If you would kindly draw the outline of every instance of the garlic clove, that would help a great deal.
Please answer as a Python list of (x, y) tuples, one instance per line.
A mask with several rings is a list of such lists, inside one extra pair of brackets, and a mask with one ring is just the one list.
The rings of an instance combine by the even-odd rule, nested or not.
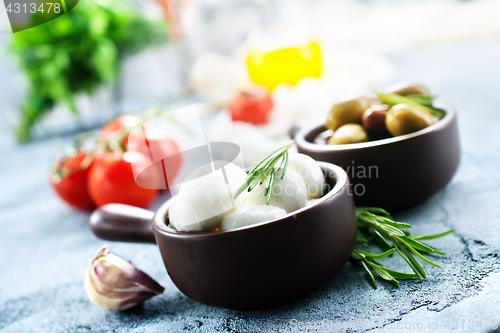
[(116, 311), (128, 309), (143, 302), (148, 299), (164, 292), (164, 288), (161, 286), (147, 274), (136, 268), (129, 262), (111, 253), (107, 247), (102, 246), (92, 260), (85, 276), (85, 287), (87, 295), (90, 301), (106, 309)]

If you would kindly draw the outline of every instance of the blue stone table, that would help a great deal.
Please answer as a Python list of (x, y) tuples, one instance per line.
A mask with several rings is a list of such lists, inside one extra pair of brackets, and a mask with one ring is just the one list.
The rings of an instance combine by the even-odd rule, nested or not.
[[(500, 320), (500, 153), (500, 39), (458, 45), (434, 46), (399, 56), (395, 59), (398, 79), (412, 79), (426, 83), (439, 94), (441, 99), (454, 105), (458, 111), (463, 155), (458, 172), (449, 185), (426, 204), (396, 215), (397, 219), (414, 224), (414, 233), (437, 233), (455, 227), (456, 233), (429, 243), (442, 249), (448, 254), (436, 260), (443, 268), (424, 266), (429, 278), (423, 282), (402, 281), (400, 290), (379, 280), (379, 289), (373, 290), (361, 266), (349, 263), (332, 279), (321, 288), (305, 297), (281, 307), (260, 311), (243, 312), (216, 308), (199, 304), (180, 293), (166, 274), (158, 249), (153, 245), (132, 244), (105, 242), (96, 238), (88, 228), (88, 214), (73, 211), (60, 202), (49, 189), (47, 176), (50, 160), (58, 154), (57, 146), (49, 140), (16, 147), (4, 124), (0, 129), (0, 332), (188, 332), (291, 332), (300, 323), (324, 321), (350, 331), (368, 331), (371, 325), (382, 323), (411, 331), (447, 331), (456, 325), (459, 331), (495, 331), (487, 320)], [(113, 252), (131, 261), (154, 278), (166, 288), (165, 293), (148, 301), (143, 305), (124, 312), (106, 311), (89, 302), (84, 291), (83, 280), (89, 260), (102, 244), (107, 244)], [(407, 270), (401, 259), (395, 256), (387, 264), (393, 267)], [(480, 327), (469, 330), (470, 320)]]

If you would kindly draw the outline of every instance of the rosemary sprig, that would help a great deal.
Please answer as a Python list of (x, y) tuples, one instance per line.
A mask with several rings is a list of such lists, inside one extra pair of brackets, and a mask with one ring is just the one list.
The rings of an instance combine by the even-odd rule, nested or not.
[[(440, 268), (442, 267), (422, 255), (425, 253), (444, 255), (445, 253), (434, 247), (428, 245), (420, 241), (442, 237), (454, 231), (454, 228), (445, 232), (433, 235), (412, 235), (408, 232), (400, 229), (412, 228), (410, 224), (394, 221), (390, 216), (388, 212), (380, 208), (370, 207), (357, 207), (356, 211), (358, 228), (356, 244), (359, 246), (370, 247), (370, 241), (374, 242), (386, 252), (377, 254), (363, 250), (357, 247), (352, 252), (351, 257), (356, 260), (360, 261), (363, 266), (368, 273), (375, 288), (377, 287), (372, 270), (379, 276), (385, 280), (390, 282), (399, 288), (399, 281), (395, 278), (404, 279), (416, 278), (421, 281), (426, 278), (426, 274), (413, 255), (414, 255), (429, 264)], [(377, 259), (382, 259), (393, 254), (396, 251), (408, 264), (414, 273), (405, 273), (389, 269), (380, 263)]]
[(248, 173), (247, 177), (244, 183), (239, 187), (234, 196), (234, 200), (247, 188), (249, 193), (252, 190), (258, 185), (265, 184), (265, 188), (264, 195), (267, 196), (267, 205), (269, 204), (272, 194), (272, 188), (276, 173), (281, 170), (281, 180), (285, 177), (289, 159), (288, 149), (295, 143), (293, 139), (289, 144), (278, 149), (269, 154), (257, 162)]
[(443, 111), (433, 107), (432, 104), (436, 96), (429, 96), (413, 95), (401, 96), (396, 94), (390, 93), (385, 93), (375, 92), (380, 100), (384, 103), (392, 106), (403, 103), (427, 113), (434, 116), (441, 117), (445, 116)]

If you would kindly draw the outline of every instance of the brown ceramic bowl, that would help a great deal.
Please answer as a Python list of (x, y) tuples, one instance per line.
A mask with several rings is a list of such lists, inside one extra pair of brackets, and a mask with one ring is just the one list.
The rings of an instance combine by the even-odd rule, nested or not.
[(102, 239), (135, 242), (149, 242), (158, 244), (167, 271), (175, 285), (187, 296), (201, 303), (219, 307), (244, 310), (272, 307), (297, 298), (317, 288), (335, 275), (348, 260), (356, 240), (356, 219), (353, 199), (348, 190), (349, 182), (347, 175), (340, 167), (319, 161), (330, 188), (329, 192), (312, 205), (298, 210), (281, 218), (231, 230), (193, 233), (179, 232), (168, 226), (169, 200), (155, 212), (129, 206), (114, 204), (103, 206), (92, 214), (90, 224), (93, 232)]
[(352, 185), (356, 206), (376, 206), (391, 210), (402, 210), (423, 203), (440, 190), (450, 181), (457, 169), (460, 158), (460, 145), (455, 111), (450, 107), (437, 103), (437, 107), (444, 110), (446, 114), (441, 120), (425, 129), (406, 135), (356, 144), (334, 145), (323, 145), (314, 143), (314, 139), (321, 133), (325, 131), (325, 127), (321, 125), (311, 128), (303, 128), (296, 133), (295, 139), (299, 152), (309, 155), (316, 160), (329, 162), (341, 166), (348, 174)]

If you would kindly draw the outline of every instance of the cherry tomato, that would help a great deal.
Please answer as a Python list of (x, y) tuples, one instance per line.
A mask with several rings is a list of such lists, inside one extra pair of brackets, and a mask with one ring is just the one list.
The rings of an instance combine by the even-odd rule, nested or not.
[(116, 118), (100, 129), (99, 132), (98, 137), (100, 141), (106, 141), (110, 139), (113, 135), (117, 135), (122, 139), (125, 146), (127, 145), (128, 139), (129, 130), (133, 130), (133, 129), (141, 124), (141, 118), (135, 115), (121, 115)]
[(257, 125), (266, 123), (269, 114), (274, 105), (270, 95), (264, 90), (255, 89), (250, 91), (242, 92), (238, 93), (230, 102), (227, 107), (233, 121), (241, 121), (251, 123)]
[[(108, 152), (100, 154), (96, 157), (88, 178), (88, 187), (91, 198), (98, 207), (110, 203), (121, 203), (144, 208), (150, 205), (158, 195), (161, 178), (154, 165), (151, 165), (149, 157), (137, 152)], [(136, 179), (134, 176), (134, 170), (142, 171)], [(141, 188), (137, 183), (141, 184)]]
[[(183, 161), (179, 147), (176, 141), (157, 129), (151, 129), (146, 132), (147, 142), (142, 135), (136, 135), (133, 133), (130, 137), (128, 143), (128, 150), (131, 151), (139, 152), (147, 156), (152, 156), (155, 161), (163, 160), (163, 164), (165, 168), (166, 178), (166, 187), (168, 190), (168, 179), (173, 180), (178, 175)], [(162, 163), (157, 163), (157, 168), (161, 178), (164, 179), (164, 173)]]
[(87, 153), (80, 153), (72, 157), (67, 157), (54, 163), (53, 172), (50, 178), (50, 183), (60, 198), (74, 208), (82, 210), (90, 210), (96, 207), (95, 206), (90, 197), (87, 188), (87, 179), (93, 163), (91, 163), (87, 166), (82, 166), (82, 163), (87, 156)]

